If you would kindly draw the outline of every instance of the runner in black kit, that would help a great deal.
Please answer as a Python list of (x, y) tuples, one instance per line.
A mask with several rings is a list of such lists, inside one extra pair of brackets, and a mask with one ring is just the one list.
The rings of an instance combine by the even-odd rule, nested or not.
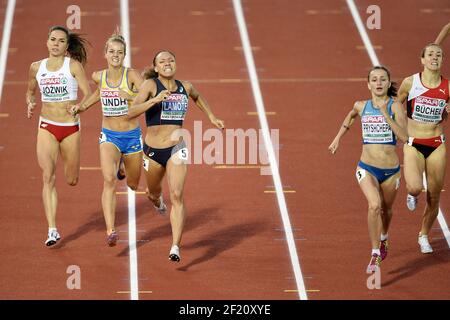
[(193, 99), (196, 104), (208, 117), (212, 124), (223, 130), (224, 126), (223, 121), (215, 117), (208, 104), (191, 83), (174, 79), (177, 67), (174, 53), (167, 51), (160, 51), (154, 56), (152, 69), (144, 75), (145, 80), (129, 111), (129, 118), (136, 117), (145, 112), (147, 128), (144, 147), (144, 166), (148, 189), (148, 197), (160, 213), (165, 213), (166, 209), (162, 195), (162, 179), (167, 171), (168, 182), (172, 207), (170, 215), (173, 241), (168, 258), (173, 261), (180, 261), (180, 254), (179, 250), (185, 218), (185, 212), (183, 196), (183, 192), (187, 169), (188, 150), (182, 138), (174, 140), (174, 136), (182, 126), (187, 110), (189, 97)]

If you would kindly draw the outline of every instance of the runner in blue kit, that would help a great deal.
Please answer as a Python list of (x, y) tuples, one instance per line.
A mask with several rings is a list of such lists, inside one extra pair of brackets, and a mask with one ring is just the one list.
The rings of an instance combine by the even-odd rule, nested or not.
[(334, 154), (338, 149), (340, 140), (349, 129), (358, 115), (361, 117), (363, 147), (361, 157), (356, 169), (356, 178), (362, 191), (368, 201), (368, 226), (372, 249), (370, 261), (366, 269), (368, 273), (375, 272), (387, 255), (388, 245), (388, 232), (392, 215), (392, 208), (400, 183), (400, 172), (399, 159), (395, 150), (397, 138), (403, 142), (407, 142), (406, 125), (406, 118), (400, 103), (393, 101), (396, 94), (396, 89), (390, 78), (389, 70), (382, 66), (376, 66), (371, 69), (368, 76), (368, 85), (372, 98), (366, 101), (357, 101), (350, 112), (346, 116), (338, 133), (328, 149)]
[(101, 165), (104, 181), (102, 196), (102, 205), (106, 226), (107, 240), (108, 246), (115, 246), (119, 235), (115, 229), (116, 190), (117, 174), (122, 158), (126, 174), (128, 187), (133, 190), (137, 190), (142, 166), (142, 144), (141, 131), (138, 119), (130, 119), (128, 115), (129, 107), (143, 81), (141, 75), (135, 70), (123, 66), (124, 59), (126, 54), (126, 43), (118, 29), (107, 41), (105, 47), (105, 57), (108, 63), (108, 69), (94, 72), (92, 78), (98, 85), (97, 89), (83, 104), (72, 106), (71, 113), (76, 114), (86, 110), (100, 100), (103, 114), (102, 128), (99, 140)]
[(175, 138), (176, 134), (182, 125), (188, 108), (189, 97), (193, 99), (196, 104), (208, 117), (212, 124), (223, 130), (224, 126), (223, 121), (215, 117), (208, 104), (191, 83), (174, 79), (177, 67), (175, 55), (168, 51), (159, 51), (153, 59), (153, 67), (144, 76), (145, 80), (129, 112), (129, 118), (135, 118), (145, 112), (147, 128), (144, 147), (144, 168), (146, 176), (148, 197), (160, 213), (165, 213), (166, 209), (162, 195), (162, 179), (167, 171), (167, 175), (172, 207), (170, 214), (173, 240), (168, 259), (179, 262), (181, 258), (179, 248), (186, 215), (184, 201), (183, 192), (187, 169), (188, 150), (182, 138)]
[(61, 26), (50, 27), (47, 40), (48, 58), (32, 63), (29, 70), (28, 85), (26, 96), (28, 118), (31, 119), (36, 104), (35, 91), (39, 87), (41, 95), (42, 106), (40, 114), (36, 151), (39, 165), (42, 170), (43, 185), (42, 194), (44, 208), (48, 224), (48, 234), (44, 245), (53, 246), (61, 237), (56, 225), (56, 214), (58, 202), (55, 183), (56, 179), (56, 167), (59, 153), (64, 163), (64, 175), (68, 184), (74, 186), (78, 183), (80, 162), (80, 124), (79, 117), (68, 114), (67, 110), (78, 98), (78, 89), (82, 90), (83, 96), (82, 103), (90, 93), (89, 84), (83, 67), (87, 59), (85, 44), (85, 39)]

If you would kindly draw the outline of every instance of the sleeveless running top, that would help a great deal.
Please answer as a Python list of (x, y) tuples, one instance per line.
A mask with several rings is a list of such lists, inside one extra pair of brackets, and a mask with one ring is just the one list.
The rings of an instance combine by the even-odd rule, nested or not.
[[(365, 105), (361, 115), (362, 133), (363, 144), (383, 144), (396, 145), (396, 138), (394, 133), (379, 109), (373, 107), (372, 99), (365, 102)], [(394, 116), (392, 109), (393, 100), (394, 99), (390, 98), (387, 108), (388, 113), (392, 119)]]
[[(182, 126), (188, 107), (188, 102), (189, 98), (185, 88), (179, 80), (175, 80), (177, 87), (176, 91), (172, 91), (169, 97), (163, 101), (153, 106), (145, 112), (146, 124), (147, 126), (164, 125), (178, 125)], [(157, 88), (156, 96), (162, 91), (166, 89), (158, 78), (154, 78)]]
[(48, 58), (42, 60), (39, 67), (36, 77), (40, 89), (42, 102), (57, 102), (77, 100), (78, 82), (73, 76), (70, 71), (70, 57), (65, 57), (62, 67), (56, 71), (49, 71), (47, 68), (47, 64)]
[(442, 121), (442, 116), (449, 98), (448, 88), (449, 84), (448, 80), (441, 76), (441, 84), (436, 88), (431, 89), (424, 86), (421, 80), (421, 73), (413, 74), (413, 84), (408, 94), (407, 107), (407, 116), (412, 119), (422, 123), (428, 123), (437, 124)]
[(100, 85), (100, 97), (102, 108), (103, 116), (107, 117), (122, 116), (128, 114), (128, 108), (131, 103), (132, 102), (122, 98), (119, 95), (119, 91), (122, 90), (129, 94), (129, 95), (133, 97), (137, 94), (131, 90), (128, 85), (128, 73), (129, 69), (124, 67), (122, 71), (121, 79), (119, 85), (115, 87), (109, 85), (107, 79), (107, 70), (103, 70), (101, 74)]

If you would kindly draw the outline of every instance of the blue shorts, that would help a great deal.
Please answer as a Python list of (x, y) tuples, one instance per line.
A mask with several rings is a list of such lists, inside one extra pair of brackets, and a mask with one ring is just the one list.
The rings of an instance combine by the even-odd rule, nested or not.
[[(395, 168), (387, 169), (383, 169), (372, 166), (365, 163), (359, 160), (358, 165), (359, 167), (367, 171), (376, 178), (379, 184), (381, 184), (392, 176), (394, 175), (400, 171), (400, 165)], [(359, 182), (362, 178), (361, 173), (358, 174), (359, 169), (356, 174), (357, 174), (357, 178)]]
[(140, 126), (132, 130), (120, 132), (107, 129), (103, 127), (100, 134), (99, 143), (100, 144), (107, 142), (114, 144), (119, 151), (124, 155), (136, 153), (142, 151), (143, 147)]

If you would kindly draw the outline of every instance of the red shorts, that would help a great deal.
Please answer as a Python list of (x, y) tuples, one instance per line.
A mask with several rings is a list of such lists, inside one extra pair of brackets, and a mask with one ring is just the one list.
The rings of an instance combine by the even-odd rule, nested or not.
[(75, 123), (61, 123), (48, 120), (41, 117), (39, 123), (39, 128), (49, 131), (56, 138), (58, 142), (60, 142), (72, 134), (79, 131), (80, 130), (80, 126), (79, 122)]
[(439, 136), (430, 138), (419, 138), (409, 137), (408, 142), (407, 144), (414, 147), (423, 155), (425, 159), (429, 157), (434, 150), (438, 148), (441, 144), (445, 142), (445, 138), (444, 135)]

